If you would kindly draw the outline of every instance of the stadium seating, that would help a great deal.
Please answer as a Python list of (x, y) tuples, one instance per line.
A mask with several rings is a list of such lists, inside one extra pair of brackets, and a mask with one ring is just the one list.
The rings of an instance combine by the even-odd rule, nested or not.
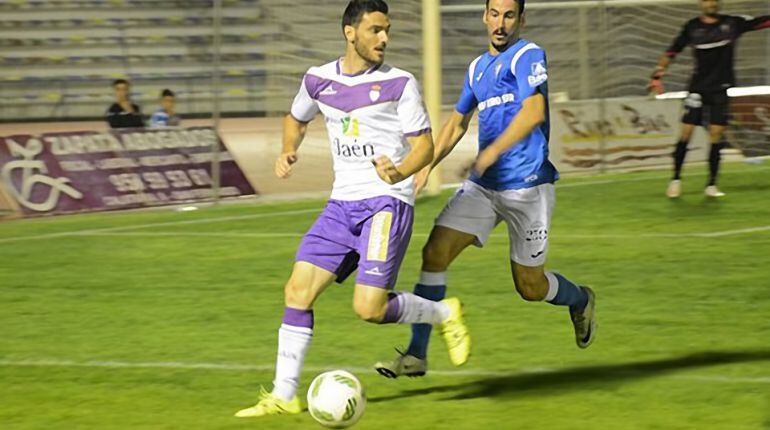
[[(212, 0), (15, 0), (0, 3), (0, 114), (4, 120), (39, 118), (99, 118), (113, 95), (109, 85), (115, 78), (131, 79), (135, 98), (146, 112), (153, 111), (159, 90), (171, 87), (178, 95), (181, 114), (207, 114), (212, 109)], [(663, 2), (657, 6), (615, 6), (602, 10), (584, 1), (582, 8), (549, 7), (547, 0), (528, 3), (528, 17), (524, 35), (548, 50), (550, 91), (566, 94), (573, 99), (643, 95), (651, 68), (685, 21), (698, 13), (696, 5)], [(302, 13), (297, 13), (297, 3), (280, 0), (223, 0), (221, 59), (223, 110), (228, 113), (275, 114), (286, 111), (306, 68), (337, 57), (343, 50), (339, 24), (341, 10), (339, 1), (323, 0), (301, 3)], [(443, 102), (448, 106), (456, 99), (469, 62), (486, 49), (486, 38), (480, 9), (442, 14)], [(422, 77), (421, 4), (411, 0), (391, 0), (392, 38), (388, 48), (387, 61)], [(741, 85), (759, 85), (767, 82), (770, 47), (764, 34), (758, 33), (741, 38), (736, 64)], [(670, 68), (666, 78), (667, 90), (683, 90), (693, 66), (688, 51)], [(725, 6), (725, 13), (766, 14), (765, 0), (745, 0), (738, 4)], [(468, 0), (443, 0), (442, 5), (473, 5)]]

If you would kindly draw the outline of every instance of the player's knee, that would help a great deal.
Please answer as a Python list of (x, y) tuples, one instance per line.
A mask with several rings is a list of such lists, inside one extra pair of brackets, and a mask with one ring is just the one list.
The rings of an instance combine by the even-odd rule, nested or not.
[(449, 251), (437, 243), (429, 241), (422, 249), (423, 268), (432, 271), (444, 271), (447, 269), (449, 257)]
[(535, 276), (527, 274), (521, 274), (514, 277), (515, 288), (518, 293), (524, 300), (531, 301), (540, 301), (544, 299), (547, 293), (547, 280), (541, 280), (539, 276)]
[(363, 320), (368, 322), (377, 323), (383, 320), (385, 313), (386, 309), (382, 306), (366, 302), (354, 301), (353, 306), (354, 311), (359, 318)]
[(284, 290), (285, 302), (288, 303), (305, 306), (312, 304), (313, 296), (311, 289), (305, 285), (295, 282), (291, 278), (285, 285)]

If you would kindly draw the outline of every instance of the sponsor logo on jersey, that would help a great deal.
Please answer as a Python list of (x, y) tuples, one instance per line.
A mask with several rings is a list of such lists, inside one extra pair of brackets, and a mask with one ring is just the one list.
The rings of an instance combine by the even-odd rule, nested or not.
[(528, 78), (528, 82), (531, 87), (536, 87), (547, 81), (547, 71), (544, 60), (536, 62), (531, 65), (531, 74)]
[(511, 93), (507, 93), (500, 96), (491, 97), (486, 100), (479, 103), (477, 107), (480, 112), (488, 108), (504, 104), (510, 103), (514, 101), (514, 95)]
[(350, 117), (346, 117), (341, 120), (343, 131), (343, 135), (351, 137), (359, 137), (359, 123), (357, 119)]

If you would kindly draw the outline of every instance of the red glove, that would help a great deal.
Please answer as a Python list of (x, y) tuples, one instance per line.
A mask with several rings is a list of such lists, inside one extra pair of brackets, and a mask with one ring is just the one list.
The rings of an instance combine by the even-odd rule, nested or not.
[(649, 83), (647, 88), (650, 92), (654, 92), (656, 94), (663, 94), (665, 91), (663, 86), (662, 79), (664, 75), (664, 70), (658, 67), (652, 75)]

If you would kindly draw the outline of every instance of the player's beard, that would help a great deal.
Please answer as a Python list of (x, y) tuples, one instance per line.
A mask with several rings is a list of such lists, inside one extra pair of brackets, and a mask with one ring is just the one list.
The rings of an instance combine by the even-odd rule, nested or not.
[[(499, 45), (492, 42), (491, 43), (494, 48), (498, 53), (502, 53), (504, 51), (511, 45), (512, 45), (513, 41), (512, 39), (507, 39), (504, 43)], [(502, 36), (506, 37), (510, 35), (507, 33), (503, 33)], [(498, 35), (498, 33), (493, 33), (493, 36)]]
[(381, 59), (379, 59), (371, 55), (367, 49), (362, 47), (360, 44), (355, 44), (354, 47), (358, 55), (367, 62), (371, 64), (381, 64), (384, 60), (384, 50), (383, 55)]

